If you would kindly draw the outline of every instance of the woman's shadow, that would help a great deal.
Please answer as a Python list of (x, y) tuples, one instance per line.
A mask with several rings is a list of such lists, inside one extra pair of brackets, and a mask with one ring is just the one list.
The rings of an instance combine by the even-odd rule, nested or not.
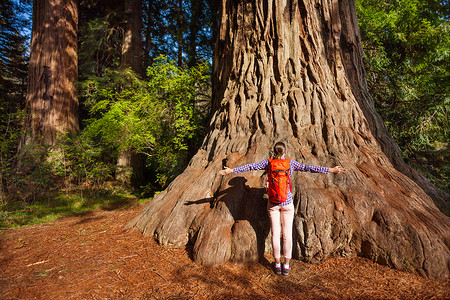
[(197, 200), (185, 202), (185, 205), (195, 205), (209, 203), (211, 209), (215, 209), (220, 203), (224, 203), (235, 220), (235, 224), (239, 222), (246, 221), (251, 225), (256, 235), (256, 242), (259, 262), (270, 269), (270, 264), (264, 256), (266, 240), (270, 230), (270, 224), (267, 212), (267, 203), (268, 199), (265, 187), (250, 187), (247, 183), (247, 179), (241, 176), (231, 178), (228, 182), (228, 188), (221, 190), (219, 188), (213, 196)]

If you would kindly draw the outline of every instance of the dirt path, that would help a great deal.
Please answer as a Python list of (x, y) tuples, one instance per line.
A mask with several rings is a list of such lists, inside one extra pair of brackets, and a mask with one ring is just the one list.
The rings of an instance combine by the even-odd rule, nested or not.
[(0, 233), (0, 299), (194, 299), (269, 299), (273, 298), (294, 299), (450, 299), (450, 281), (444, 282), (425, 279), (417, 275), (400, 272), (373, 263), (363, 258), (333, 258), (316, 265), (293, 261), (292, 272), (288, 277), (276, 276), (271, 270), (268, 256), (258, 264), (248, 267), (229, 264), (213, 268), (208, 268), (197, 265), (190, 258), (190, 249), (172, 249), (159, 246), (153, 239), (144, 237), (138, 233), (123, 230), (124, 225), (143, 209), (142, 203), (126, 210), (104, 211), (99, 210), (86, 215), (64, 219), (53, 223), (7, 230)]

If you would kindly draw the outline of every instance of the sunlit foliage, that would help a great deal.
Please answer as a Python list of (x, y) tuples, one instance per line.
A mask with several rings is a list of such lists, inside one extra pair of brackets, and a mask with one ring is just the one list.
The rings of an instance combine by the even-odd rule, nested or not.
[(448, 190), (449, 168), (448, 162), (450, 157), (449, 152), (450, 128), (449, 123), (450, 95), (450, 42), (449, 1), (409, 0), (391, 0), (385, 1), (357, 0), (356, 4), (366, 67), (369, 90), (374, 99), (377, 110), (382, 115), (391, 134), (402, 149), (405, 159), (442, 187)]
[(81, 83), (80, 95), (84, 100), (84, 104), (88, 107), (91, 118), (86, 120), (87, 125), (81, 134), (85, 137), (115, 153), (129, 149), (147, 156), (149, 165), (156, 174), (157, 182), (162, 188), (185, 166), (189, 157), (189, 145), (200, 135), (204, 135), (206, 120), (209, 115), (209, 103), (200, 103), (202, 88), (209, 84), (208, 65), (202, 64), (190, 69), (178, 68), (173, 61), (169, 61), (161, 55), (147, 71), (148, 80), (142, 80), (129, 69), (108, 70), (100, 77), (93, 76)]

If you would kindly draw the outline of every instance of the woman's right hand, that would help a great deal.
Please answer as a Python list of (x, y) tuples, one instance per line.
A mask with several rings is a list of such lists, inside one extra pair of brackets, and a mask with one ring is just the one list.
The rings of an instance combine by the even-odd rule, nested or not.
[(347, 169), (343, 168), (340, 166), (336, 166), (334, 167), (329, 169), (329, 172), (337, 174), (343, 174), (347, 173)]

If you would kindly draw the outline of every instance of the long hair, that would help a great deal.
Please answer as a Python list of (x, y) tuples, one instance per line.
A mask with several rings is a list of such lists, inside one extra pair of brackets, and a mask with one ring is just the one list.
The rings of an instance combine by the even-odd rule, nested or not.
[(281, 158), (286, 151), (286, 147), (284, 143), (282, 142), (277, 142), (274, 146), (274, 155), (276, 159), (281, 159)]

